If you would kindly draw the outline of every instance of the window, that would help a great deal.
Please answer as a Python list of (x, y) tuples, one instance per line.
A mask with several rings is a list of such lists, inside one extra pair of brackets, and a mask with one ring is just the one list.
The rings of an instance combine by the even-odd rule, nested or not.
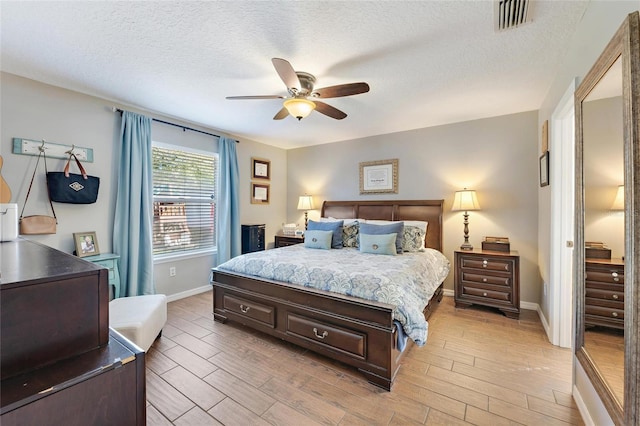
[(216, 245), (216, 221), (215, 210), (218, 158), (216, 154), (179, 147), (154, 143), (152, 149), (153, 175), (153, 256), (184, 254), (212, 250)]

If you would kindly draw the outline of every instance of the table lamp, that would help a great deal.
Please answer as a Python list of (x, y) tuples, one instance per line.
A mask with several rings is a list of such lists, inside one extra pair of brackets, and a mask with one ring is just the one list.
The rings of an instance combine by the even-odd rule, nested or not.
[(469, 242), (468, 211), (479, 210), (480, 209), (475, 190), (469, 190), (465, 189), (461, 191), (456, 191), (452, 208), (452, 211), (464, 211), (464, 242), (459, 249), (463, 250), (473, 250), (473, 246)]
[(299, 199), (297, 209), (300, 210), (304, 210), (305, 218), (305, 230), (307, 229), (308, 223), (308, 210), (310, 210), (314, 209), (312, 196), (306, 195), (304, 195), (299, 197)]

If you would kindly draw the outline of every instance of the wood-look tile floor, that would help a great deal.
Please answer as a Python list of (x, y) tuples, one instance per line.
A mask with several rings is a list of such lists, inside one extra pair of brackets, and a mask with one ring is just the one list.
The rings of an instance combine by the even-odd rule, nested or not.
[(368, 383), (356, 370), (281, 341), (230, 323), (220, 324), (212, 320), (212, 294), (209, 292), (168, 303), (168, 322), (161, 336), (147, 354), (147, 421), (149, 425), (411, 425), (563, 425), (583, 423), (571, 396), (571, 351), (550, 345), (536, 312), (524, 310), (519, 320), (508, 319), (496, 310), (481, 308), (455, 309), (452, 298), (446, 296), (431, 316), (428, 343), (422, 348), (410, 347), (391, 392), (384, 391)]

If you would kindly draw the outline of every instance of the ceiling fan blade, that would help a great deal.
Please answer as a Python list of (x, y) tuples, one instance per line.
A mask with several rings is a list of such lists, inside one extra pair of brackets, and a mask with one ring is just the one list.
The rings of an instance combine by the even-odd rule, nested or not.
[(266, 99), (284, 99), (284, 96), (276, 95), (256, 95), (254, 96), (229, 96), (225, 98), (228, 100), (246, 100), (259, 99), (257, 100)]
[(289, 113), (287, 109), (283, 107), (273, 118), (275, 120), (281, 120), (285, 118), (289, 115)]
[(335, 119), (340, 120), (346, 118), (347, 114), (340, 110), (323, 102), (315, 100), (313, 101), (316, 105), (315, 110), (323, 114)]
[(368, 92), (370, 89), (368, 84), (364, 82), (357, 82), (359, 83), (354, 83), (331, 86), (314, 90), (312, 94), (313, 96), (317, 96), (323, 98), (330, 98), (341, 97), (359, 94)]
[(283, 59), (279, 58), (272, 58), (272, 62), (278, 74), (288, 89), (295, 89), (296, 92), (300, 90), (300, 82), (296, 73), (291, 64), (287, 61)]

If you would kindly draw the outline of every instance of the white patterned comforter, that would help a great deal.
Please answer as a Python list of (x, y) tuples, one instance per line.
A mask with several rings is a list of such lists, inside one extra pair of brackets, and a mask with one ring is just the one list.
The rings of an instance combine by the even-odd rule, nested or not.
[(306, 248), (301, 244), (291, 246), (241, 255), (219, 265), (217, 269), (250, 275), (319, 289), (389, 304), (395, 306), (393, 318), (402, 324), (405, 334), (419, 346), (424, 346), (427, 338), (428, 324), (423, 315), (423, 310), (439, 285), (443, 282), (450, 270), (450, 262), (441, 252), (429, 248), (422, 252), (408, 253), (392, 256), (361, 253), (358, 249), (349, 248), (326, 250)]

